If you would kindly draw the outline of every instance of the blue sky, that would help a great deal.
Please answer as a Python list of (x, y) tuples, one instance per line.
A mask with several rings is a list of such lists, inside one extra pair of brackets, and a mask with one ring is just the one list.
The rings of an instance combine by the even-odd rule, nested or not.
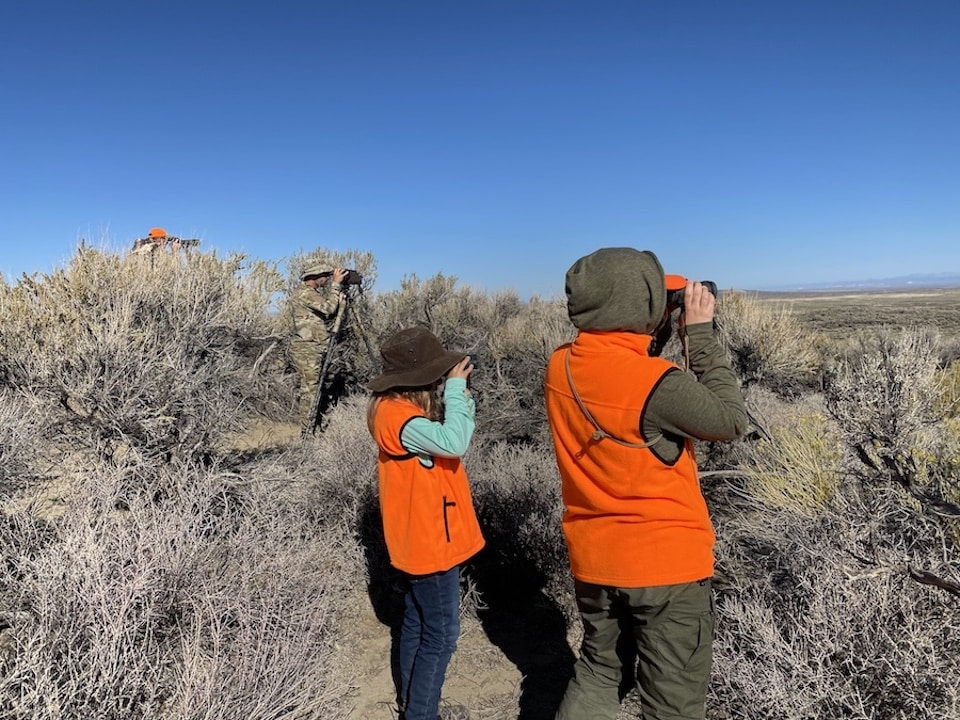
[(177, 236), (202, 238), (204, 248), (276, 260), (313, 248), (370, 250), (378, 260), (377, 290), (392, 290), (405, 275), (449, 274), (476, 288), (553, 296), (562, 294), (564, 272), (576, 258), (600, 247), (626, 245), (656, 251), (668, 271), (716, 281), (721, 288), (751, 289), (960, 270), (960, 3), (952, 1), (756, 1), (504, 2), (363, 1), (262, 3), (11, 0), (0, 7), (0, 270), (7, 280), (64, 265), (81, 239), (120, 250), (158, 224)]

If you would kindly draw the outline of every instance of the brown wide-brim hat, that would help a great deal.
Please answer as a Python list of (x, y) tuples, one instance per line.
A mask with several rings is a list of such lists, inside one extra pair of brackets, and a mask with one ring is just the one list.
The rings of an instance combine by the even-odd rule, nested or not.
[(465, 357), (466, 353), (446, 350), (428, 329), (421, 327), (413, 327), (398, 331), (384, 342), (381, 348), (381, 354), (383, 365), (383, 373), (369, 381), (367, 388), (374, 392), (382, 392), (396, 388), (412, 388), (432, 385)]

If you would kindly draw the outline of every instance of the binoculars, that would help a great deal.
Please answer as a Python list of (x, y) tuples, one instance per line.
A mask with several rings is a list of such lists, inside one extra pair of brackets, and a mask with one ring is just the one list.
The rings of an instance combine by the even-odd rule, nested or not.
[[(684, 310), (684, 295), (687, 278), (679, 275), (666, 275), (667, 306), (671, 311), (678, 308)], [(718, 289), (715, 282), (708, 280), (704, 280), (700, 283), (716, 298), (718, 295)]]

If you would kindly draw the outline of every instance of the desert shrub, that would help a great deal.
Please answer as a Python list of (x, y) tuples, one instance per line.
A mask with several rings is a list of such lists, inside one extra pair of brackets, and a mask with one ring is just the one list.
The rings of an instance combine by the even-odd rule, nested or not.
[(12, 629), (14, 653), (0, 656), (0, 711), (6, 718), (209, 718), (260, 717), (293, 718), (344, 715), (349, 678), (335, 663), (335, 631), (345, 591), (342, 566), (355, 561), (334, 534), (322, 528), (301, 525), (294, 531), (265, 521), (268, 512), (255, 512), (256, 494), (232, 473), (183, 465), (177, 491), (161, 499), (133, 499), (126, 510), (117, 510), (114, 499), (125, 484), (124, 470), (109, 466), (91, 467), (74, 507), (57, 521), (54, 538), (38, 549), (30, 533), (11, 532), (12, 566), (20, 580), (15, 604), (22, 618)]
[(478, 431), (488, 439), (521, 440), (545, 440), (545, 414), (543, 402), (543, 374), (549, 354), (555, 347), (572, 338), (572, 327), (567, 319), (564, 305), (535, 298), (523, 304), (512, 290), (490, 295), (468, 287), (457, 288), (456, 278), (440, 275), (422, 281), (414, 275), (404, 279), (400, 290), (378, 296), (376, 323), (378, 343), (397, 330), (416, 325), (428, 327), (444, 345), (469, 353), (478, 367), (470, 379), (478, 405)]
[(940, 389), (940, 393), (936, 403), (936, 411), (946, 418), (955, 418), (960, 417), (960, 360), (954, 360), (940, 370), (937, 384)]
[(940, 419), (936, 404), (942, 396), (937, 366), (938, 333), (929, 327), (896, 332), (885, 329), (875, 334), (860, 336), (860, 351), (841, 358), (836, 367), (825, 378), (824, 392), (828, 410), (838, 424), (843, 439), (866, 469), (873, 474), (911, 487), (918, 476), (918, 467), (936, 444), (936, 425)]
[(759, 384), (786, 397), (794, 397), (815, 387), (823, 362), (813, 336), (794, 319), (786, 306), (760, 301), (757, 296), (738, 292), (727, 292), (722, 295), (717, 305), (717, 315), (721, 341), (729, 351), (734, 369), (745, 385)]
[(415, 326), (427, 327), (446, 345), (474, 356), (478, 364), (485, 365), (488, 357), (487, 343), (494, 330), (518, 311), (521, 302), (515, 293), (507, 291), (490, 296), (483, 292), (469, 287), (457, 287), (456, 277), (439, 274), (425, 280), (412, 275), (403, 278), (399, 290), (378, 295), (374, 331), (378, 344), (400, 329)]
[(960, 565), (942, 552), (947, 538), (941, 524), (904, 504), (901, 490), (893, 486), (877, 489), (852, 485), (835, 495), (816, 516), (796, 514), (792, 509), (751, 508), (748, 502), (718, 519), (718, 626), (710, 704), (726, 716), (754, 720), (825, 718), (955, 718), (960, 710), (960, 695), (953, 680), (960, 669), (960, 640), (955, 631), (960, 614), (955, 598), (939, 587), (914, 581), (925, 573), (956, 581)]
[(171, 718), (305, 718), (342, 716), (347, 711), (350, 673), (337, 670), (336, 644), (342, 633), (337, 625), (345, 620), (338, 609), (350, 592), (341, 580), (348, 555), (344, 554), (340, 539), (334, 534), (315, 531), (297, 541), (285, 538), (282, 545), (263, 541), (263, 526), (248, 525), (217, 550), (229, 560), (221, 572), (204, 574), (186, 609), (171, 696), (163, 710)]
[(796, 415), (787, 425), (774, 425), (769, 428), (770, 436), (759, 439), (742, 467), (746, 479), (744, 491), (771, 507), (781, 510), (791, 510), (799, 514), (813, 514), (832, 497), (840, 481), (842, 449), (839, 439), (821, 415)]
[[(331, 410), (327, 425), (322, 434), (277, 453), (269, 454), (244, 464), (241, 471), (254, 474), (275, 497), (282, 497), (284, 501), (269, 510), (272, 515), (282, 512), (290, 512), (290, 527), (296, 527), (302, 524), (340, 528), (340, 532), (347, 537), (355, 537), (362, 517), (377, 502), (376, 470), (377, 448), (366, 427), (366, 397), (356, 395), (345, 399)], [(263, 508), (272, 507), (264, 497)]]
[(0, 374), (47, 409), (46, 427), (99, 452), (103, 458), (132, 452), (147, 457), (196, 457), (209, 453), (241, 415), (269, 406), (274, 385), (270, 373), (254, 373), (269, 326), (267, 303), (269, 271), (256, 265), (246, 267), (242, 257), (218, 258), (215, 254), (193, 253), (149, 268), (136, 261), (81, 246), (66, 269), (24, 278), (14, 286), (0, 285), (0, 318), (4, 328), (0, 343)]
[(560, 520), (563, 510), (560, 494), (560, 481), (552, 448), (541, 445), (516, 445), (503, 442), (480, 443), (466, 459), (475, 505), (488, 547), (477, 561), (490, 579), (518, 593), (521, 588), (545, 592), (548, 596), (563, 598), (569, 584), (569, 564)]
[(31, 410), (28, 403), (11, 389), (6, 388), (0, 391), (0, 499), (20, 488), (35, 471), (30, 468), (36, 464), (37, 445), (34, 440), (37, 432), (36, 416)]
[(34, 563), (44, 551), (48, 544), (56, 541), (56, 533), (49, 523), (24, 510), (6, 508), (0, 514), (0, 594), (0, 669), (7, 655), (12, 655), (15, 651), (14, 632), (12, 628), (28, 618), (21, 602), (22, 587), (27, 575), (24, 568)]
[(485, 435), (500, 438), (525, 438), (548, 446), (551, 442), (546, 421), (543, 387), (545, 369), (551, 354), (557, 347), (573, 339), (576, 331), (567, 317), (565, 304), (533, 298), (499, 326), (489, 339), (491, 367), (485, 367), (477, 384), (481, 390), (483, 403), (479, 427)]

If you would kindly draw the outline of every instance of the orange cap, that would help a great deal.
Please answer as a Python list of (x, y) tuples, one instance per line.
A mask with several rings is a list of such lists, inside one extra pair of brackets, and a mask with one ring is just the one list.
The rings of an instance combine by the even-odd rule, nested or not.
[(150, 238), (159, 238), (167, 236), (167, 232), (161, 227), (154, 227), (149, 231), (148, 236)]

